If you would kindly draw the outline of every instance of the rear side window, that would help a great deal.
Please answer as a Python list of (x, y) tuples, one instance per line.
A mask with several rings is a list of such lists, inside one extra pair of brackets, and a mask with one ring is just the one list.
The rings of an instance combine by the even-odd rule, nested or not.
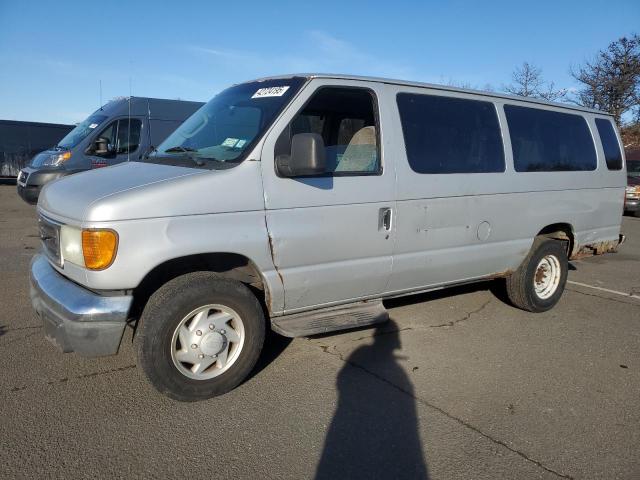
[(515, 170), (519, 172), (572, 171), (588, 171), (596, 169), (597, 159), (594, 144), (586, 120), (581, 115), (510, 105), (504, 105), (513, 152)]
[(425, 174), (470, 173), (503, 172), (505, 168), (504, 152), (496, 110), (493, 104), (489, 102), (420, 94), (398, 93), (397, 99), (408, 161), (410, 166), (415, 172)]
[(149, 122), (150, 126), (149, 132), (152, 146), (156, 147), (162, 143), (181, 123), (180, 121), (168, 120), (151, 119)]
[(619, 144), (612, 124), (609, 120), (598, 118), (595, 121), (597, 128), (600, 137), (604, 152), (607, 166), (609, 170), (620, 170), (622, 167), (622, 157)]

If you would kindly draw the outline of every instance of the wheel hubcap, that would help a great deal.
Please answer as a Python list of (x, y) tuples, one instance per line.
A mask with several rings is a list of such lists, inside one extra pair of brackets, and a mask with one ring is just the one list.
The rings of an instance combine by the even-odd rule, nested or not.
[(203, 339), (200, 345), (200, 348), (203, 354), (209, 356), (217, 355), (219, 353), (225, 348), (226, 344), (226, 337), (221, 334), (217, 332), (212, 332), (214, 333), (207, 334)]
[(542, 299), (546, 299), (552, 296), (556, 291), (560, 282), (560, 279), (562, 270), (558, 258), (553, 255), (547, 255), (541, 259), (536, 269), (534, 277), (534, 288), (537, 296)]
[(184, 375), (195, 380), (205, 380), (218, 376), (230, 368), (236, 361), (242, 349), (245, 338), (244, 325), (240, 316), (231, 308), (221, 305), (211, 304), (196, 309), (183, 318), (173, 333), (171, 347), (171, 357), (175, 366)]

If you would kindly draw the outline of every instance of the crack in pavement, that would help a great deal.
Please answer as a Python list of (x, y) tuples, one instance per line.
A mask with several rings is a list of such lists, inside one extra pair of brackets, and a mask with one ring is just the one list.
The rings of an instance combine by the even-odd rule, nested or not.
[(42, 384), (34, 384), (23, 386), (15, 386), (9, 389), (10, 392), (15, 392), (22, 391), (35, 386), (42, 385), (53, 385), (67, 382), (70, 380), (80, 380), (119, 372), (129, 370), (137, 366), (134, 364), (121, 367), (117, 367), (109, 370), (93, 372), (85, 374), (75, 376), (70, 378), (66, 377), (54, 380), (52, 380)]
[[(536, 460), (532, 458), (525, 453), (510, 446), (503, 441), (493, 437), (489, 434), (472, 425), (466, 421), (453, 415), (442, 408), (423, 399), (397, 385), (384, 377), (370, 370), (364, 366), (344, 358), (343, 354), (337, 351), (337, 346), (326, 346), (320, 345), (319, 347), (323, 352), (336, 357), (346, 364), (358, 369), (365, 373), (386, 384), (392, 388), (410, 397), (417, 403), (436, 411), (466, 428), (469, 429), (495, 444), (503, 447), (527, 461), (552, 474), (558, 477), (570, 480), (574, 480), (574, 477), (557, 471), (544, 465), (541, 461)], [(485, 308), (489, 302), (482, 307), (468, 315), (470, 315)], [(334, 352), (330, 352), (330, 348), (334, 348)]]
[(19, 327), (7, 328), (3, 326), (0, 326), (0, 329), (2, 329), (2, 333), (5, 334), (12, 331), (16, 331), (32, 329), (38, 329), (42, 328), (42, 325), (37, 325), (33, 326), (25, 326)]
[(594, 293), (587, 293), (576, 289), (565, 287), (566, 290), (575, 293), (586, 296), (594, 297), (610, 301), (627, 305), (636, 306), (640, 306), (640, 303), (632, 301), (628, 301), (621, 299), (613, 298), (601, 295)]
[(401, 329), (397, 329), (375, 333), (374, 334), (361, 337), (351, 340), (351, 342), (354, 342), (368, 339), (386, 335), (393, 334), (404, 331), (411, 330), (412, 330), (412, 327), (406, 327)]
[(39, 334), (40, 332), (38, 331), (34, 331), (36, 332), (30, 332), (20, 337), (4, 342), (0, 342), (0, 347), (2, 347), (15, 343), (22, 341), (30, 337), (32, 337)]
[(469, 320), (472, 316), (477, 314), (483, 311), (492, 301), (492, 299), (488, 299), (483, 305), (476, 309), (466, 314), (460, 319), (450, 321), (446, 323), (437, 325), (430, 325), (426, 328), (434, 328), (451, 327), (461, 322)]
[[(450, 327), (462, 322), (469, 320), (473, 316), (481, 312), (491, 303), (493, 299), (489, 299), (482, 305), (478, 308), (466, 314), (460, 318), (443, 324), (435, 325), (427, 325), (418, 327), (419, 330), (426, 329), (435, 328)], [(352, 340), (348, 340), (349, 343), (356, 342), (390, 334), (397, 334), (397, 333), (414, 329), (414, 327), (405, 327), (400, 329), (395, 329), (388, 331), (377, 332), (370, 335), (366, 335)]]

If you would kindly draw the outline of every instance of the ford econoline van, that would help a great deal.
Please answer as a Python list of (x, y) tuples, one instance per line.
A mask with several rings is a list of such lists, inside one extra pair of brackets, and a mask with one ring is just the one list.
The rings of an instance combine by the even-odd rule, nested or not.
[(124, 164), (71, 176), (44, 187), (38, 206), (42, 250), (31, 263), (31, 300), (45, 327), (46, 336), (64, 351), (89, 356), (116, 354), (126, 327), (135, 328), (139, 365), (155, 388), (174, 399), (190, 401), (217, 396), (237, 386), (250, 373), (260, 355), (267, 328), (293, 338), (383, 322), (388, 318), (382, 299), (503, 277), (512, 305), (531, 312), (544, 312), (558, 303), (566, 284), (569, 258), (615, 251), (621, 239), (620, 230), (626, 179), (624, 159), (613, 118), (602, 112), (530, 99), (440, 86), (382, 79), (310, 74), (268, 78), (231, 86), (198, 110), (149, 155)]
[(21, 170), (17, 178), (17, 189), (20, 196), (28, 203), (35, 204), (42, 187), (50, 181), (78, 172), (112, 165), (130, 160), (138, 160), (153, 147), (157, 146), (187, 118), (203, 105), (203, 103), (175, 100), (135, 97), (128, 97), (114, 100), (106, 104), (78, 125), (53, 147), (34, 156), (29, 166)]

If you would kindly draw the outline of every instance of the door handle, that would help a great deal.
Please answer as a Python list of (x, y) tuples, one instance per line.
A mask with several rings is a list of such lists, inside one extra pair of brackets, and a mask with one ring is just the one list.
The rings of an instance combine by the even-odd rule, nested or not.
[(390, 231), (392, 226), (392, 209), (387, 207), (379, 209), (379, 230), (383, 230)]

